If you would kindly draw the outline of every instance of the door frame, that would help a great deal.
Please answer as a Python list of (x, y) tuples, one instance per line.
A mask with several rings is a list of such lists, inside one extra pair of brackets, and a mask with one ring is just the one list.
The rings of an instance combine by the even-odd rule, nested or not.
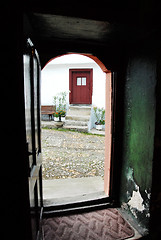
[[(104, 178), (106, 179), (104, 182), (104, 189), (106, 196), (102, 198), (84, 201), (82, 202), (74, 202), (67, 204), (63, 204), (55, 206), (52, 205), (48, 206), (43, 206), (43, 212), (44, 216), (52, 216), (56, 214), (65, 214), (63, 213), (70, 214), (76, 212), (76, 213), (81, 212), (88, 211), (96, 209), (96, 210), (105, 208), (110, 207), (119, 207), (119, 201), (117, 197), (117, 190), (115, 186), (113, 186), (116, 175), (114, 170), (115, 164), (114, 146), (115, 142), (114, 140), (115, 128), (115, 122), (116, 100), (116, 84), (115, 84), (117, 80), (112, 71), (107, 69), (103, 63), (96, 57), (90, 54), (80, 54), (88, 57), (94, 60), (99, 66), (106, 75), (106, 79), (105, 90), (106, 93), (105, 98), (106, 103), (105, 110), (109, 109), (109, 113), (107, 110), (105, 117), (106, 121), (105, 136), (106, 138), (105, 142), (106, 146), (105, 151), (105, 167)], [(75, 69), (69, 69), (69, 90), (72, 91), (72, 71), (79, 71), (83, 69), (79, 68)], [(93, 90), (93, 82), (92, 80), (91, 95)], [(53, 59), (60, 57), (58, 56), (51, 59), (48, 63)], [(69, 93), (69, 101), (71, 97)], [(88, 70), (87, 68), (82, 70)], [(109, 137), (107, 140), (107, 135)], [(92, 76), (93, 78), (93, 71)]]
[(90, 95), (90, 99), (89, 104), (92, 104), (92, 100), (93, 84), (93, 69), (91, 68), (84, 68), (82, 69), (69, 69), (69, 104), (73, 104), (73, 83), (72, 85), (73, 81), (73, 73), (80, 72), (89, 72), (90, 78), (89, 76), (90, 80), (90, 90), (89, 88), (90, 92), (89, 90)]

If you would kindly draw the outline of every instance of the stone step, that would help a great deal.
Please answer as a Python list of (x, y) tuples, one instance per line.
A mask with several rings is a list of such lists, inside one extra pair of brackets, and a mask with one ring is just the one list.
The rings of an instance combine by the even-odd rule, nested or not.
[(90, 116), (83, 116), (82, 114), (80, 115), (71, 115), (67, 114), (66, 116), (66, 120), (72, 120), (79, 121), (83, 121), (88, 122), (90, 118)]
[(70, 125), (68, 126), (64, 125), (63, 127), (64, 129), (68, 129), (77, 131), (82, 132), (88, 132), (88, 126), (82, 126)]
[(68, 126), (74, 125), (77, 126), (88, 126), (88, 121), (80, 121), (76, 120), (78, 121), (72, 120), (65, 120), (65, 124), (63, 125)]
[(72, 109), (78, 109), (91, 110), (91, 105), (82, 105), (76, 104), (78, 105), (70, 105), (69, 107)]
[(66, 116), (66, 120), (64, 125), (63, 128), (68, 129), (74, 130), (82, 132), (88, 132), (88, 123), (90, 120), (91, 110), (91, 106), (87, 105), (70, 105)]
[(91, 112), (91, 107), (87, 106), (70, 106), (68, 112), (69, 115), (77, 115), (90, 116)]

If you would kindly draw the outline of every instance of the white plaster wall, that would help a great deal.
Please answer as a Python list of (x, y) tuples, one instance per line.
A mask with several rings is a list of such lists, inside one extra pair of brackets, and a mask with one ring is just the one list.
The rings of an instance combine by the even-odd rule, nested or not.
[[(42, 75), (41, 94), (41, 104), (44, 105), (53, 105), (53, 97), (57, 94), (61, 92), (69, 92), (69, 68), (64, 65), (56, 65), (52, 64), (45, 67), (42, 71)], [(69, 97), (67, 99), (69, 102)]]
[[(92, 105), (94, 106), (101, 107), (105, 108), (105, 74), (97, 64), (91, 59), (85, 56), (74, 54), (70, 54), (72, 55), (65, 55), (61, 57), (59, 57), (55, 59), (45, 66), (42, 72), (41, 98), (41, 104), (44, 105), (52, 105), (53, 103), (53, 96), (60, 92), (64, 91), (69, 92), (69, 69), (76, 68), (93, 68), (93, 86)], [(68, 94), (67, 101), (68, 103), (69, 101), (69, 96)]]
[(92, 104), (94, 106), (101, 107), (105, 108), (105, 77), (106, 77), (104, 72), (101, 69), (96, 63), (94, 63), (93, 72), (93, 87)]

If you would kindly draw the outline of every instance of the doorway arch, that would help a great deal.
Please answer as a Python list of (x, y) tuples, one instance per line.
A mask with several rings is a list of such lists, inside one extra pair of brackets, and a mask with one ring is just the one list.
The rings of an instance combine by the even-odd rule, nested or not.
[(111, 85), (112, 87), (111, 78), (112, 74), (110, 70), (109, 71), (103, 63), (102, 63), (100, 59), (99, 59), (95, 56), (91, 54), (81, 53), (69, 53), (65, 54), (62, 54), (52, 58), (47, 62), (43, 68), (43, 69), (52, 61), (60, 57), (67, 55), (77, 54), (80, 55), (87, 57), (93, 60), (101, 69), (106, 75), (105, 86), (105, 123), (106, 121), (105, 128), (105, 153), (104, 172), (104, 190), (106, 195), (109, 196), (110, 192), (110, 188), (111, 170), (111, 150), (112, 134), (111, 130), (112, 120), (112, 105), (111, 107), (112, 102), (111, 97), (112, 99), (112, 90)]
[(84, 56), (88, 57), (94, 61), (95, 61), (97, 65), (101, 68), (103, 72), (107, 73), (111, 73), (111, 71), (107, 69), (105, 65), (103, 64), (99, 58), (91, 54), (85, 53), (68, 53), (64, 54), (58, 55), (52, 58), (45, 64), (43, 68), (45, 68), (46, 65), (53, 60), (59, 57), (63, 57), (62, 56), (75, 54)]

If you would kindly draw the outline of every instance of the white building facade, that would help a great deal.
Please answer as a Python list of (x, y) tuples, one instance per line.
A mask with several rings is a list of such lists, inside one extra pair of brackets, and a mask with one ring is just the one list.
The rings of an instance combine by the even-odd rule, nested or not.
[[(43, 68), (41, 78), (42, 76), (41, 93), (41, 105), (54, 105), (53, 97), (62, 92), (67, 92), (67, 110), (71, 102), (70, 93), (73, 94), (74, 88), (73, 88), (71, 93), (70, 78), (70, 70), (77, 70), (81, 72), (81, 70), (92, 70), (91, 83), (91, 103), (90, 103), (92, 107), (105, 108), (105, 74), (95, 61), (88, 57), (78, 54), (68, 54), (56, 58), (51, 61)], [(77, 79), (76, 85), (86, 85), (86, 78), (82, 77), (82, 80), (79, 76)], [(95, 120), (93, 116), (91, 119), (91, 129), (94, 125)], [(77, 102), (80, 104), (82, 102)], [(84, 87), (86, 86), (81, 86)]]

